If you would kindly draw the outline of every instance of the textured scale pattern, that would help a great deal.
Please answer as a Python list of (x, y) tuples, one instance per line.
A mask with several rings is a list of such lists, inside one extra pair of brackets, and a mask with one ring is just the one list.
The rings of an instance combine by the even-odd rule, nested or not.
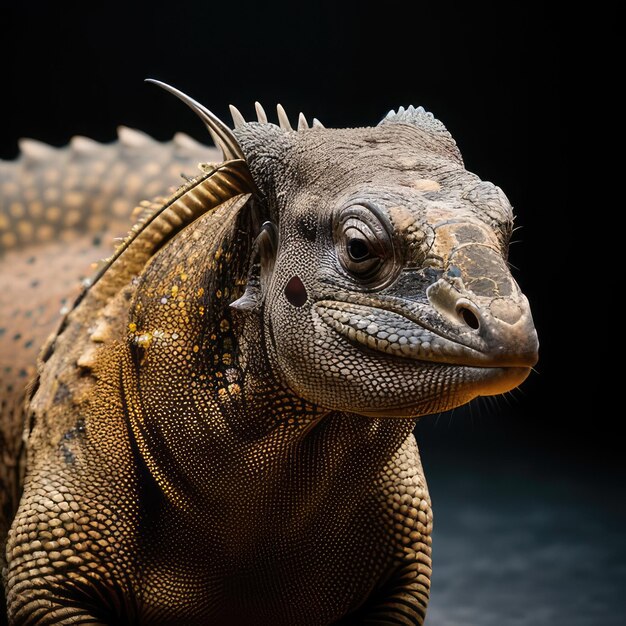
[[(5, 582), (11, 624), (204, 624), (293, 626), (423, 624), (430, 590), (432, 511), (412, 427), (420, 415), (460, 405), (479, 395), (501, 393), (521, 383), (536, 358), (537, 343), (528, 305), (505, 265), (512, 211), (502, 191), (465, 170), (457, 146), (443, 125), (420, 107), (390, 112), (377, 128), (335, 130), (300, 117), (295, 131), (280, 104), (276, 126), (257, 102), (258, 122), (247, 122), (233, 106), (234, 132), (188, 97), (167, 87), (198, 112), (226, 158), (183, 136), (163, 145), (138, 132), (122, 129), (119, 143), (104, 147), (79, 137), (64, 151), (25, 141), (19, 161), (0, 164), (0, 251), (2, 332), (2, 517), (8, 530)], [(135, 225), (113, 251), (107, 242), (127, 233), (131, 218)]]
[(120, 126), (118, 142), (106, 145), (83, 137), (74, 137), (67, 148), (57, 149), (32, 140), (20, 141), (21, 157), (15, 162), (0, 161), (0, 337), (0, 456), (0, 536), (5, 535), (19, 498), (18, 476), (23, 425), (21, 417), (25, 386), (35, 375), (36, 356), (46, 340), (94, 272), (94, 264), (112, 253), (115, 238), (125, 237), (134, 219), (155, 210), (151, 198), (168, 194), (182, 183), (181, 174), (196, 175), (198, 162), (220, 160), (216, 149), (203, 146), (184, 134), (178, 134), (171, 143), (162, 144), (137, 131)]

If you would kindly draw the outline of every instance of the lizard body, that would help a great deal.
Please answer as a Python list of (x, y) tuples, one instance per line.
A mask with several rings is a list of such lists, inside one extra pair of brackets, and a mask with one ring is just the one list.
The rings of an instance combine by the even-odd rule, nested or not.
[(26, 385), (36, 374), (36, 355), (93, 272), (93, 264), (112, 253), (114, 239), (126, 236), (132, 219), (131, 214), (149, 210), (150, 198), (169, 195), (181, 182), (181, 173), (194, 171), (200, 161), (219, 160), (219, 152), (178, 133), (172, 142), (163, 145), (138, 131), (120, 126), (118, 141), (113, 144), (100, 144), (84, 137), (74, 137), (66, 149), (57, 149), (29, 139), (20, 141), (20, 159), (13, 162), (0, 161), (0, 342), (0, 459), (0, 536), (5, 537), (20, 496), (20, 454), (23, 426), (23, 404)]
[(43, 352), (26, 403), (27, 469), (23, 494), (8, 538), (6, 583), (10, 621), (16, 624), (88, 623), (283, 624), (415, 624), (423, 622), (429, 593), (432, 513), (412, 428), (417, 417), (512, 388), (523, 381), (536, 358), (537, 342), (527, 301), (511, 277), (505, 259), (513, 213), (502, 191), (465, 170), (457, 147), (443, 126), (420, 108), (391, 112), (377, 128), (336, 130), (301, 123), (295, 132), (279, 108), (280, 127), (268, 123), (261, 108), (258, 122), (247, 123), (235, 109), (233, 132), (198, 105), (179, 93), (201, 115), (224, 152), (225, 163), (209, 166), (165, 200), (145, 209), (136, 226), (71, 307)]

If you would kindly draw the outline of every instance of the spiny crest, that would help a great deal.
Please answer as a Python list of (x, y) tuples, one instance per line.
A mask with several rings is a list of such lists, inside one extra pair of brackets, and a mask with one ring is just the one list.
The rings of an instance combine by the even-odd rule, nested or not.
[[(124, 126), (117, 126), (118, 143), (101, 143), (88, 137), (77, 135), (70, 138), (68, 151), (28, 137), (18, 139), (19, 153), (27, 164), (48, 163), (51, 159), (64, 160), (79, 157), (90, 157), (101, 158), (105, 151), (114, 149), (118, 146), (129, 151), (140, 151), (148, 147), (152, 151), (168, 151), (175, 147), (192, 154), (198, 152), (200, 156), (206, 158), (210, 147), (197, 141), (185, 133), (179, 132), (174, 135), (171, 143), (161, 143), (146, 133), (139, 130)], [(0, 164), (11, 163), (13, 162), (0, 159)]]
[(443, 123), (438, 120), (432, 113), (427, 111), (421, 106), (415, 107), (410, 105), (406, 108), (402, 106), (395, 110), (390, 110), (384, 118), (380, 121), (379, 126), (383, 126), (389, 124), (405, 124), (414, 126), (424, 131), (448, 147), (454, 156), (462, 163), (462, 158), (455, 141)]
[(421, 128), (426, 131), (433, 134), (443, 134), (451, 136), (446, 128), (432, 113), (427, 111), (421, 106), (415, 107), (410, 104), (406, 109), (402, 105), (396, 110), (390, 110), (378, 125), (397, 124), (409, 124)]
[[(278, 120), (278, 126), (282, 129), (288, 131), (293, 131), (294, 129), (283, 106), (279, 103), (276, 107)], [(229, 106), (235, 129), (239, 129), (248, 122), (237, 108), (231, 104)], [(269, 124), (267, 115), (263, 107), (259, 102), (255, 102), (255, 108), (258, 123), (263, 124)], [(297, 132), (311, 128), (304, 114), (300, 112), (298, 117)], [(316, 118), (313, 118), (312, 127), (317, 128), (324, 128), (323, 124)]]
[[(176, 96), (184, 102), (203, 120), (215, 142), (222, 150), (225, 160), (239, 159), (246, 160), (246, 155), (239, 142), (237, 131), (241, 131), (249, 124), (241, 112), (233, 105), (229, 105), (234, 127), (234, 131), (206, 108), (185, 94), (167, 84), (151, 79), (146, 80), (160, 87)], [(379, 125), (396, 124), (405, 124), (414, 126), (427, 133), (443, 152), (451, 155), (462, 164), (462, 159), (455, 142), (443, 124), (422, 107), (411, 106), (406, 108), (400, 107), (397, 111), (391, 110)], [(258, 123), (262, 125), (268, 125), (293, 133), (294, 129), (284, 108), (280, 103), (276, 106), (278, 121), (278, 125), (268, 123), (268, 117), (262, 105), (256, 101), (255, 106)], [(300, 113), (298, 117), (297, 131), (303, 131), (311, 128), (304, 114)], [(324, 128), (320, 121), (314, 118), (312, 124), (313, 128), (319, 127)]]

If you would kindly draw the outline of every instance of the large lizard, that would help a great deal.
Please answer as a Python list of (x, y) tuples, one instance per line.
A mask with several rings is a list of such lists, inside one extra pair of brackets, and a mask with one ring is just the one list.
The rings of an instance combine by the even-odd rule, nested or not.
[[(501, 189), (465, 170), (457, 146), (443, 125), (420, 107), (391, 111), (376, 128), (327, 129), (316, 121), (311, 128), (301, 114), (296, 131), (279, 105), (279, 126), (257, 105), (258, 121), (247, 122), (232, 108), (234, 131), (209, 111), (167, 85), (201, 116), (223, 153), (222, 163), (206, 164), (168, 199), (141, 204), (137, 224), (72, 302), (66, 299), (77, 268), (98, 255), (103, 234), (119, 231), (127, 211), (143, 195), (163, 194), (174, 170), (185, 169), (194, 160), (220, 160), (184, 137), (171, 147), (126, 130), (120, 144), (105, 148), (80, 138), (72, 150), (53, 151), (32, 143), (19, 163), (2, 164), (0, 186), (4, 199), (0, 216), (5, 516), (11, 518), (20, 491), (18, 421), (24, 413), (26, 471), (23, 492), (6, 543), (8, 612), (11, 624), (422, 624), (430, 591), (432, 511), (412, 429), (418, 417), (519, 386), (536, 360), (538, 342), (526, 299), (511, 276), (506, 261), (513, 211)], [(40, 354), (36, 373), (34, 352), (64, 306), (64, 316)], [(25, 382), (33, 374), (22, 409)]]

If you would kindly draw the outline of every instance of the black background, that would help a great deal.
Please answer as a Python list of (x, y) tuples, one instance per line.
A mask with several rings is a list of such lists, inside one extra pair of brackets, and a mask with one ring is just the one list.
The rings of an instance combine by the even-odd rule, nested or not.
[[(585, 261), (571, 251), (571, 245), (589, 235), (574, 218), (565, 177), (563, 117), (567, 106), (560, 100), (561, 44), (559, 25), (551, 11), (515, 1), (482, 7), (469, 3), (379, 3), (371, 10), (362, 3), (220, 3), (179, 1), (165, 5), (142, 3), (124, 7), (110, 4), (100, 12), (76, 3), (42, 7), (2, 8), (0, 158), (15, 158), (18, 137), (33, 137), (62, 147), (74, 133), (112, 142), (117, 124), (138, 128), (164, 141), (179, 129), (208, 142), (201, 124), (182, 104), (142, 81), (151, 76), (178, 86), (226, 120), (228, 102), (250, 117), (256, 99), (269, 111), (281, 101), (294, 123), (299, 110), (331, 127), (374, 125), (389, 109), (408, 104), (423, 105), (445, 123), (461, 148), (468, 169), (504, 188), (516, 210), (518, 230), (510, 253), (515, 275), (530, 300), (541, 342), (540, 363), (521, 389), (497, 400), (479, 399), (468, 408), (421, 420), (417, 433), (429, 475), (441, 493), (443, 483), (437, 483), (437, 468), (444, 464), (463, 474), (485, 468), (497, 475), (500, 467), (532, 468), (534, 480), (566, 485), (573, 475), (591, 477), (585, 497), (600, 483), (618, 485), (625, 477), (621, 440), (616, 434), (617, 416), (606, 408), (612, 387), (604, 380), (597, 333), (608, 342), (610, 319), (600, 329), (590, 327), (588, 286), (577, 282), (577, 268)], [(620, 492), (607, 490), (602, 497), (612, 499)]]

